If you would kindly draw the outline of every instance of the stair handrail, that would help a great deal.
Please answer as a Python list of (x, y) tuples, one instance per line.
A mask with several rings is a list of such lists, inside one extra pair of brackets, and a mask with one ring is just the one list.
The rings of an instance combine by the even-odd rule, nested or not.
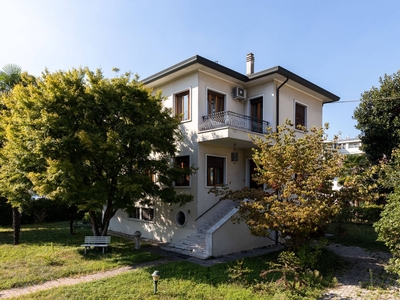
[(196, 221), (206, 214), (208, 212), (222, 201), (223, 200), (218, 200), (218, 202), (217, 202), (209, 208), (198, 217), (194, 220)]

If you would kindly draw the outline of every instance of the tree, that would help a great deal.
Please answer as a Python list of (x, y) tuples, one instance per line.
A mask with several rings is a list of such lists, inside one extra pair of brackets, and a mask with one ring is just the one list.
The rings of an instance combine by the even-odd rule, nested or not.
[(21, 70), (22, 70), (20, 66), (13, 64), (6, 64), (0, 71), (0, 93), (9, 92), (11, 91), (14, 86), (20, 82), (21, 76)]
[[(153, 94), (139, 82), (137, 76), (132, 79), (130, 73), (111, 79), (104, 78), (100, 70), (93, 72), (86, 68), (81, 68), (65, 72), (61, 71), (53, 73), (46, 71), (32, 83), (18, 86), (13, 92), (13, 97), (2, 97), (7, 108), (1, 121), (8, 134), (2, 152), (5, 159), (15, 160), (37, 194), (55, 200), (60, 200), (77, 205), (80, 210), (89, 211), (94, 235), (106, 235), (110, 220), (118, 209), (130, 210), (139, 202), (153, 206), (156, 201), (183, 204), (193, 199), (191, 195), (175, 192), (172, 183), (182, 175), (194, 173), (192, 168), (182, 169), (171, 165), (171, 159), (177, 151), (177, 144), (181, 136), (178, 126), (180, 122), (178, 116), (172, 116), (171, 110), (164, 108), (161, 93)], [(96, 211), (104, 209), (102, 220), (97, 220)]]
[(332, 144), (325, 142), (324, 129), (313, 127), (303, 136), (297, 137), (298, 133), (290, 122), (286, 121), (285, 125), (279, 126), (277, 132), (273, 132), (270, 127), (264, 138), (254, 137), (253, 141), (256, 147), (253, 154), (253, 159), (256, 165), (256, 173), (253, 179), (260, 185), (265, 185), (266, 189), (252, 189), (246, 188), (239, 191), (225, 191), (215, 189), (216, 193), (223, 194), (223, 199), (240, 200), (239, 207), (239, 216), (236, 221), (245, 221), (252, 234), (258, 236), (268, 237), (272, 231), (277, 231), (279, 235), (289, 247), (295, 250), (315, 237), (319, 236), (326, 225), (330, 223), (330, 218), (339, 207), (335, 193), (332, 189), (332, 181), (338, 174), (340, 166), (340, 156), (337, 152), (332, 150)]
[[(11, 92), (14, 86), (21, 82), (21, 68), (17, 65), (13, 64), (9, 64), (4, 66), (2, 70), (0, 70), (0, 96)], [(8, 199), (12, 206), (12, 213), (14, 236), (14, 243), (15, 245), (19, 244), (20, 228), (20, 219), (19, 202), (21, 199), (16, 200), (13, 195), (12, 200)]]
[(390, 159), (392, 150), (396, 148), (400, 143), (400, 70), (391, 76), (385, 74), (384, 77), (379, 79), (380, 84), (380, 88), (372, 87), (370, 90), (363, 93), (360, 105), (355, 109), (353, 117), (358, 121), (356, 128), (361, 131), (360, 138), (362, 143), (362, 147), (368, 158), (372, 163), (377, 164), (379, 160), (385, 157)]
[(373, 225), (378, 234), (378, 240), (384, 242), (388, 247), (393, 256), (389, 261), (387, 268), (387, 270), (400, 276), (400, 250), (399, 246), (400, 242), (400, 149), (395, 149), (391, 157), (391, 160), (381, 164), (382, 169), (386, 175), (382, 179), (381, 184), (388, 188), (393, 188), (393, 192), (387, 196), (387, 204), (386, 204), (381, 214), (381, 219)]
[(338, 182), (341, 187), (340, 191), (342, 199), (347, 200), (349, 204), (356, 206), (361, 202), (365, 204), (371, 204), (376, 202), (385, 192), (378, 183), (380, 176), (380, 167), (371, 164), (364, 154), (351, 154), (345, 156), (338, 181)]

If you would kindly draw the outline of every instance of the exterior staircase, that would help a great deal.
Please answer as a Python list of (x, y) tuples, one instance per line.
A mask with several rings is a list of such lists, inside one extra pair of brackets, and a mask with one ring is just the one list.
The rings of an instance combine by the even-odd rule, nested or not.
[(165, 250), (175, 252), (202, 259), (206, 259), (211, 256), (207, 253), (206, 244), (207, 232), (215, 225), (220, 221), (226, 217), (235, 207), (235, 203), (232, 201), (226, 201), (225, 205), (209, 211), (203, 216), (200, 218), (204, 218), (203, 222), (199, 223), (202, 224), (198, 227), (197, 232), (192, 234), (186, 238), (178, 241), (166, 244), (160, 248)]

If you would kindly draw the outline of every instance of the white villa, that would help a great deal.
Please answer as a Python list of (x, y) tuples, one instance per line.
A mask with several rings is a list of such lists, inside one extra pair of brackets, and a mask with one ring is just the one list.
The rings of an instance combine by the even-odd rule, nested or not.
[(292, 120), (296, 125), (301, 124), (307, 127), (322, 126), (322, 108), (324, 104), (339, 100), (339, 97), (309, 81), (279, 66), (254, 73), (254, 55), (249, 53), (246, 60), (246, 74), (242, 74), (198, 55), (192, 57), (157, 73), (143, 80), (144, 84), (156, 90), (161, 90), (166, 99), (165, 105), (172, 108), (175, 114), (182, 115), (181, 129), (185, 138), (180, 147), (180, 152), (176, 154), (176, 162), (184, 166), (194, 165), (198, 169), (196, 174), (175, 183), (175, 188), (194, 195), (194, 200), (184, 206), (155, 204), (154, 207), (137, 207), (133, 215), (120, 209), (110, 222), (109, 231), (131, 235), (140, 230), (142, 237), (166, 243), (166, 248), (203, 259), (274, 244), (275, 233), (271, 233), (271, 239), (251, 236), (246, 224), (233, 224), (231, 217), (238, 211), (232, 201), (221, 201), (213, 194), (208, 193), (213, 186), (227, 183), (231, 189), (239, 189), (256, 184), (250, 179), (255, 167), (252, 161), (252, 149), (254, 145), (248, 135), (262, 135), (268, 125), (274, 129), (287, 118)]
[(361, 140), (357, 137), (355, 138), (349, 138), (341, 139), (337, 140), (334, 146), (335, 148), (339, 150), (339, 153), (347, 155), (350, 154), (363, 154), (364, 152), (360, 149), (361, 147)]

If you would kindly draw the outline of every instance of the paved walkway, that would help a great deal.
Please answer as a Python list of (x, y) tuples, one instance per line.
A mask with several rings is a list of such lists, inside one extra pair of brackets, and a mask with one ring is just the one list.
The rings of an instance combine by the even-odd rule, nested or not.
[(384, 266), (392, 255), (390, 253), (382, 252), (371, 252), (359, 247), (343, 246), (339, 244), (328, 244), (328, 249), (341, 256), (347, 265), (336, 277), (338, 280), (338, 286), (330, 290), (324, 295), (323, 300), (350, 300), (363, 300), (368, 299), (372, 300), (385, 299), (400, 299), (399, 288), (393, 276), (387, 274), (384, 269)]
[[(331, 244), (326, 246), (332, 251), (341, 256), (348, 263), (346, 267), (337, 277), (339, 283), (337, 287), (328, 291), (321, 300), (361, 300), (368, 299), (372, 300), (385, 299), (400, 299), (400, 290), (391, 277), (388, 277), (383, 267), (390, 257), (390, 253), (378, 252), (371, 253), (359, 247), (348, 247), (337, 244)], [(22, 296), (31, 293), (56, 287), (72, 285), (80, 283), (88, 282), (113, 276), (138, 269), (143, 267), (159, 265), (167, 262), (184, 260), (205, 266), (211, 266), (220, 263), (237, 260), (245, 257), (254, 256), (258, 256), (279, 249), (275, 247), (237, 253), (218, 258), (207, 260), (203, 260), (162, 250), (158, 247), (152, 247), (149, 251), (163, 255), (165, 258), (156, 261), (143, 263), (132, 267), (124, 267), (113, 270), (75, 278), (62, 278), (37, 285), (23, 288), (19, 288), (0, 291), (0, 299)], [(373, 289), (368, 289), (368, 286), (373, 286)]]

